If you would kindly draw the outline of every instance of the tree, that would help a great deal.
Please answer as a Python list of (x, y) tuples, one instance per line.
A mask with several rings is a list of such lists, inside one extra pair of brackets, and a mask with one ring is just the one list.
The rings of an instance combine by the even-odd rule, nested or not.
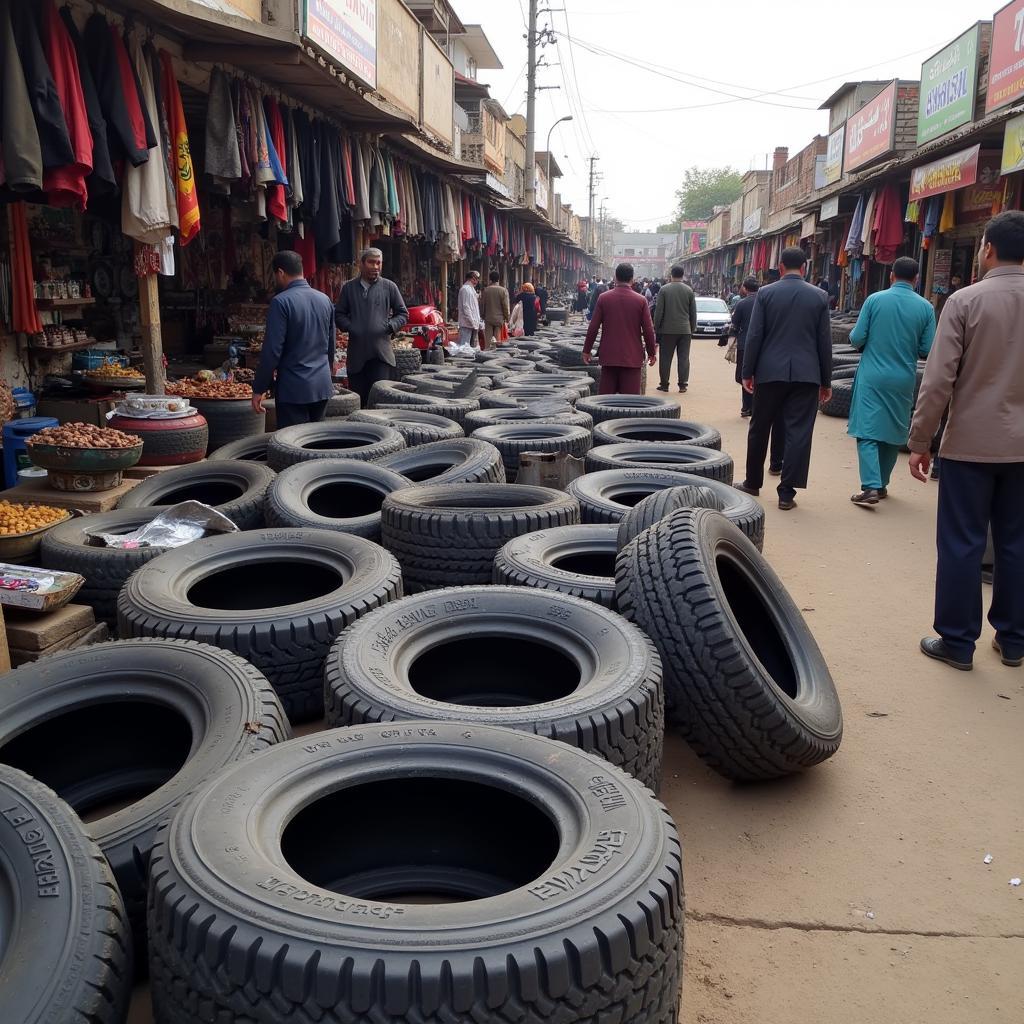
[(679, 221), (675, 221), (658, 225), (656, 232), (660, 234), (674, 234), (678, 233), (680, 226)]
[(715, 206), (729, 205), (742, 195), (742, 177), (733, 167), (705, 168), (694, 166), (685, 171), (683, 183), (676, 193), (680, 220), (702, 221), (710, 219), (713, 214)]

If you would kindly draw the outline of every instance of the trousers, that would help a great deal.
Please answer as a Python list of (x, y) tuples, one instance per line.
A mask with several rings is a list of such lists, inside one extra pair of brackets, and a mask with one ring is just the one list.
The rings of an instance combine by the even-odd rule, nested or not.
[(688, 384), (690, 371), (690, 361), (691, 335), (680, 335), (668, 334), (659, 336), (659, 370), (661, 387), (669, 387), (673, 357), (678, 355), (677, 380), (680, 387)]
[(277, 400), (275, 404), (277, 428), (280, 429), (291, 425), (320, 422), (324, 419), (327, 406), (327, 400), (311, 403), (283, 403)]
[(358, 372), (349, 372), (349, 388), (360, 396), (361, 408), (367, 408), (369, 395), (373, 385), (377, 381), (394, 379), (394, 367), (380, 359), (375, 358), (366, 361)]
[(1024, 463), (979, 463), (945, 459), (941, 463), (937, 517), (937, 561), (934, 628), (957, 659), (970, 660), (982, 627), (982, 565), (991, 524), (993, 559), (993, 584), (989, 620), (1006, 655), (1024, 656)]
[(484, 336), (484, 348), (492, 347), (500, 341), (500, 337), (503, 324), (501, 321), (497, 323), (487, 323), (485, 327)]
[(748, 436), (745, 484), (758, 490), (764, 482), (764, 463), (773, 434), (778, 433), (782, 439), (783, 455), (781, 479), (777, 489), (781, 500), (793, 500), (797, 488), (805, 488), (807, 484), (813, 433), (817, 412), (819, 385), (805, 382), (770, 382), (756, 385)]
[(607, 366), (602, 366), (599, 383), (599, 394), (625, 394), (640, 395), (642, 372), (641, 367)]
[(888, 487), (890, 479), (898, 458), (899, 450), (897, 446), (865, 438), (857, 438), (857, 450), (861, 488), (879, 490)]

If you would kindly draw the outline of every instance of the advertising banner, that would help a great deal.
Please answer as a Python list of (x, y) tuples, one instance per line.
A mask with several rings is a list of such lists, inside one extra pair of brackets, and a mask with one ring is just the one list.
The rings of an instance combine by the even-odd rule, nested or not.
[(839, 197), (835, 196), (822, 203), (819, 217), (820, 221), (824, 221), (832, 219), (838, 216), (839, 212)]
[(843, 168), (843, 160), (845, 136), (845, 124), (829, 134), (824, 167), (824, 185), (834, 184), (841, 179)]
[(909, 197), (911, 201), (918, 201), (936, 195), (973, 185), (977, 181), (980, 152), (980, 145), (975, 145), (969, 149), (955, 153), (912, 170)]
[(993, 210), (1002, 200), (1003, 190), (1000, 178), (1000, 163), (1001, 153), (997, 151), (981, 151), (979, 158), (975, 182), (962, 190), (958, 195), (958, 223), (987, 221), (993, 215)]
[(986, 103), (987, 114), (1024, 96), (1024, 0), (1013, 0), (994, 15), (990, 61), (989, 80)]
[(896, 104), (898, 82), (894, 81), (846, 121), (846, 131), (844, 164), (846, 172), (852, 172), (892, 152), (895, 147)]
[(922, 65), (917, 137), (918, 147), (972, 121), (976, 95), (980, 25), (976, 24)]
[(1001, 164), (1001, 175), (1008, 175), (1024, 169), (1024, 113), (1006, 122), (1004, 132), (1004, 140)]
[(353, 75), (372, 89), (377, 89), (377, 0), (303, 0), (303, 35)]

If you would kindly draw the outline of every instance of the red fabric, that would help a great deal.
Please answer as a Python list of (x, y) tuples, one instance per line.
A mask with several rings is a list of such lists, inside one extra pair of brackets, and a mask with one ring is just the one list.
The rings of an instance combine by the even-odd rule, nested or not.
[(599, 296), (587, 331), (584, 352), (590, 354), (601, 328), (601, 366), (640, 368), (643, 364), (644, 348), (641, 337), (646, 340), (647, 357), (654, 357), (657, 351), (654, 325), (647, 300), (628, 285), (619, 284)]
[(201, 220), (194, 170), (182, 102), (170, 54), (161, 50), (160, 55), (162, 85), (161, 92), (166, 109), (171, 145), (168, 155), (169, 168), (175, 187), (176, 202), (179, 221), (179, 242), (183, 248), (200, 232)]
[(894, 262), (903, 243), (904, 229), (899, 190), (895, 184), (891, 183), (883, 189), (876, 204), (872, 232), (874, 247), (874, 260), (879, 263), (890, 264)]
[(85, 179), (92, 170), (93, 141), (79, 73), (77, 57), (74, 45), (52, 0), (44, 3), (43, 31), (46, 60), (55, 83), (76, 163), (44, 171), (43, 190), (47, 193), (50, 204), (56, 206), (73, 206), (81, 212), (85, 209), (89, 197)]
[(31, 247), (28, 234), (25, 202), (19, 201), (9, 205), (9, 224), (13, 251), (12, 256), (12, 326), (14, 331), (35, 334), (42, 333), (42, 325), (35, 302)]
[(297, 232), (292, 238), (293, 249), (301, 256), (303, 264), (303, 273), (306, 278), (311, 278), (315, 276), (317, 271), (316, 248), (311, 225), (307, 225), (306, 236), (301, 238)]
[(122, 92), (131, 127), (135, 148), (145, 154), (149, 147), (141, 104), (130, 59), (122, 37), (116, 26), (111, 25), (110, 29), (113, 40), (113, 45), (118, 65), (118, 72), (121, 80)]
[[(267, 117), (267, 129), (278, 155), (284, 175), (288, 176), (283, 122), (276, 99), (268, 97), (264, 104)], [(288, 213), (284, 185), (268, 183), (266, 189), (267, 209), (268, 215), (281, 223), (288, 223)]]
[(641, 394), (642, 374), (642, 368), (638, 367), (608, 366), (602, 366), (600, 376), (598, 394), (628, 394), (637, 395)]
[(343, 182), (346, 195), (346, 202), (351, 206), (356, 205), (356, 195), (353, 174), (353, 168), (351, 148), (349, 139), (343, 134), (341, 138), (341, 143), (343, 166)]
[(462, 237), (463, 243), (473, 237), (472, 216), (468, 194), (462, 193), (463, 211), (463, 218)]

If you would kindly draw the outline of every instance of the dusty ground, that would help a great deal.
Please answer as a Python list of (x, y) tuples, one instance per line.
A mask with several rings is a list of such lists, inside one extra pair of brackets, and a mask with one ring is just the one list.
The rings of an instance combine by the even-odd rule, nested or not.
[[(819, 416), (810, 484), (793, 513), (778, 512), (770, 483), (762, 494), (769, 512), (765, 552), (804, 612), (832, 668), (845, 711), (845, 739), (837, 757), (803, 776), (761, 786), (736, 787), (704, 768), (681, 741), (669, 737), (662, 793), (684, 836), (688, 921), (682, 1024), (991, 1024), (1024, 1021), (1024, 886), (1011, 889), (1007, 880), (1024, 874), (1024, 671), (1002, 667), (983, 635), (972, 675), (959, 673), (920, 656), (916, 643), (930, 628), (934, 556), (933, 534), (936, 487), (911, 481), (904, 458), (897, 469), (889, 500), (874, 512), (856, 508), (847, 500), (857, 487), (855, 451), (844, 421)], [(717, 425), (725, 448), (742, 464), (746, 434), (731, 368), (713, 342), (695, 342), (691, 389), (683, 398), (683, 417)], [(141, 991), (130, 1024), (147, 1024), (150, 1019)]]

